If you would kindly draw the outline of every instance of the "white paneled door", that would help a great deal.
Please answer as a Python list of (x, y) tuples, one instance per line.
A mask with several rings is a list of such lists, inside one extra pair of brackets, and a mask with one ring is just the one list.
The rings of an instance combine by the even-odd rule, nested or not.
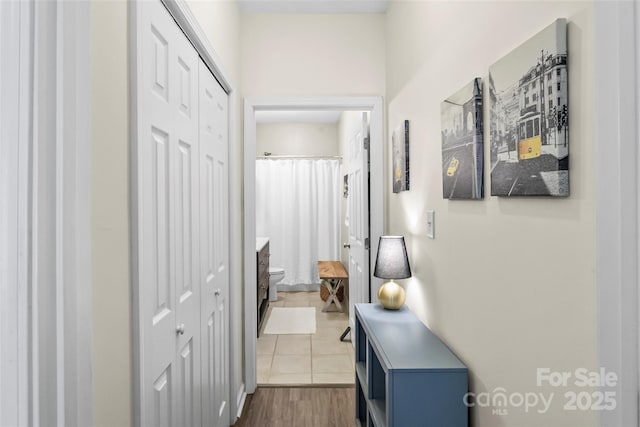
[(137, 34), (139, 42), (137, 127), (138, 131), (137, 194), (138, 340), (140, 423), (145, 426), (229, 426), (228, 338), (228, 243), (228, 97), (198, 56), (197, 52), (160, 1), (139, 2)]
[(202, 344), (202, 378), (203, 426), (217, 427), (228, 425), (229, 415), (229, 405), (228, 398), (230, 394), (228, 360), (229, 336), (229, 247), (228, 210), (222, 207), (228, 206), (228, 97), (204, 64), (200, 63), (200, 100), (200, 210), (201, 218), (200, 227), (201, 293), (201, 323), (203, 327)]
[(369, 296), (369, 188), (369, 151), (368, 147), (369, 135), (369, 130), (367, 113), (363, 113), (358, 119), (351, 122), (348, 135), (348, 147), (349, 161), (348, 166), (349, 242), (349, 321), (352, 332), (354, 329), (355, 315), (354, 304), (369, 302)]

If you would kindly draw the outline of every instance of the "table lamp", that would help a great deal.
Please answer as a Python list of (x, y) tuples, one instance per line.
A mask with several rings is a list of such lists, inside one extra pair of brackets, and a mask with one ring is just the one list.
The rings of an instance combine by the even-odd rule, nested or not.
[(383, 279), (390, 279), (381, 286), (378, 292), (378, 298), (381, 304), (385, 309), (396, 310), (400, 308), (405, 302), (405, 291), (401, 286), (394, 282), (394, 279), (402, 279), (411, 277), (411, 271), (407, 255), (406, 248), (403, 236), (381, 236), (379, 242), (378, 250), (374, 272), (374, 276)]

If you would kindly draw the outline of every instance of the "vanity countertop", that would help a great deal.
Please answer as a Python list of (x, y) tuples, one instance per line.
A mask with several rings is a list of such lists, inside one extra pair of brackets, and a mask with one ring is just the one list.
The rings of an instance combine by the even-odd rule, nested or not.
[(256, 252), (259, 252), (269, 241), (269, 239), (265, 237), (257, 237), (256, 240)]

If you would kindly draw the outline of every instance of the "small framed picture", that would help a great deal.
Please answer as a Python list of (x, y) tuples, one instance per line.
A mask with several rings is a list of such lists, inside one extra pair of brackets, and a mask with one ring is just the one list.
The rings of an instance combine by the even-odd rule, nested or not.
[(402, 191), (407, 191), (410, 189), (409, 152), (409, 121), (406, 120), (392, 132), (392, 140), (393, 184), (393, 192), (398, 193)]
[(481, 78), (474, 78), (471, 82), (450, 96), (441, 103), (441, 122), (443, 199), (483, 199), (483, 149), (482, 84)]

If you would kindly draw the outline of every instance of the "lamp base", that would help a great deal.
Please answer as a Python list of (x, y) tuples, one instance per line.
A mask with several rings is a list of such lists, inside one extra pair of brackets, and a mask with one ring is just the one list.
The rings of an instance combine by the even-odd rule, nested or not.
[(385, 309), (392, 310), (396, 310), (400, 308), (404, 304), (405, 300), (405, 292), (403, 288), (392, 280), (384, 283), (379, 289), (378, 294), (378, 298), (381, 304)]

